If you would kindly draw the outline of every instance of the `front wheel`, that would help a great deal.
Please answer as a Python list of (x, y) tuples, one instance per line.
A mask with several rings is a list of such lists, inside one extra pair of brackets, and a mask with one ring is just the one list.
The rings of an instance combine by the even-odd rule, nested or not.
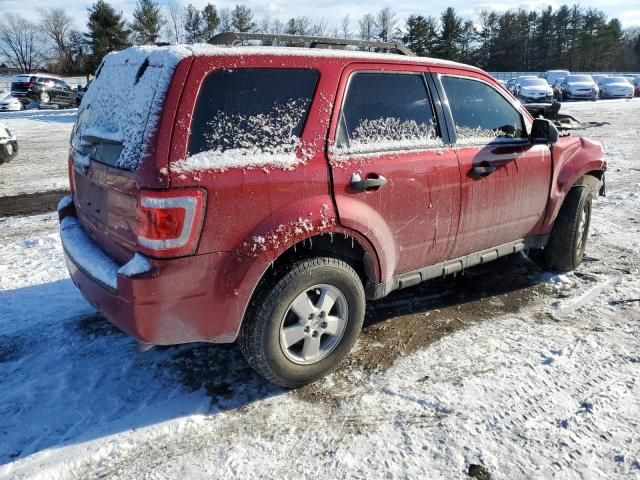
[(365, 309), (365, 294), (360, 278), (353, 268), (344, 261), (328, 257), (319, 257), (299, 261), (270, 288), (263, 286), (253, 299), (242, 326), (239, 339), (240, 348), (247, 362), (260, 374), (273, 383), (289, 388), (299, 387), (315, 381), (333, 370), (348, 354), (362, 326)]
[(560, 271), (571, 271), (578, 267), (582, 262), (587, 241), (592, 209), (592, 196), (591, 189), (587, 186), (574, 186), (567, 195), (554, 224), (548, 244), (544, 247), (544, 255), (547, 266)]

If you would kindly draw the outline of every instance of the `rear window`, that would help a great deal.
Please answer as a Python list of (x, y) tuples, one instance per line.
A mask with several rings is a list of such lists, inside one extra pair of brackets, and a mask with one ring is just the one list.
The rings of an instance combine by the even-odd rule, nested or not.
[(287, 168), (293, 167), (297, 162), (296, 152), (300, 142), (300, 137), (314, 93), (318, 77), (317, 71), (309, 69), (238, 69), (234, 70), (216, 70), (206, 77), (200, 90), (192, 122), (188, 150), (189, 159), (181, 165), (182, 170), (197, 169), (219, 169), (271, 165)]
[(156, 132), (162, 112), (162, 108), (175, 68), (185, 52), (178, 47), (167, 48), (133, 47), (118, 53), (111, 53), (106, 56), (82, 102), (72, 136), (72, 146), (75, 151), (74, 160), (77, 164), (86, 165), (92, 160), (121, 169), (133, 170), (137, 168), (142, 156), (149, 151), (148, 147)]

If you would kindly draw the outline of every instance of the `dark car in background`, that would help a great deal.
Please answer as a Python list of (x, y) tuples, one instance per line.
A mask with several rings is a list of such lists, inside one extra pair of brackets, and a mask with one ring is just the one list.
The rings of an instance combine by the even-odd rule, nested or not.
[(34, 102), (40, 105), (48, 105), (62, 107), (71, 107), (76, 106), (76, 93), (68, 84), (58, 77), (40, 74), (25, 74), (21, 75), (17, 75), (11, 85), (11, 94), (16, 97), (25, 105)]

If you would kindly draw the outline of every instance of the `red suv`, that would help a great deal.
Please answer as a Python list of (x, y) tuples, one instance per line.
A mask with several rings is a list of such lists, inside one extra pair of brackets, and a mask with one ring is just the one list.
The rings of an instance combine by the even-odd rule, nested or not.
[(581, 263), (588, 233), (592, 198), (604, 177), (605, 164), (602, 144), (584, 138), (561, 136), (548, 120), (535, 119), (489, 75), (479, 69), (456, 63), (409, 56), (304, 48), (195, 46), (191, 47), (135, 47), (106, 57), (83, 101), (72, 135), (69, 164), (72, 195), (60, 204), (61, 236), (71, 277), (86, 299), (115, 325), (143, 343), (161, 345), (194, 342), (238, 342), (248, 362), (269, 381), (288, 387), (304, 385), (326, 374), (348, 354), (362, 326), (366, 300), (379, 299), (393, 291), (527, 249), (542, 249), (549, 267), (570, 271)]

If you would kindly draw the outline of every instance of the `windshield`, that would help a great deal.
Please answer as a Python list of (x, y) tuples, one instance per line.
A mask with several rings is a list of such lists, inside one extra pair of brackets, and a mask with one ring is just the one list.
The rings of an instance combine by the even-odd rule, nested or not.
[(620, 83), (624, 83), (628, 81), (623, 77), (607, 77), (602, 80), (602, 83), (607, 84)]
[(590, 76), (586, 75), (573, 75), (568, 77), (567, 77), (566, 81), (568, 82), (566, 83), (579, 82), (586, 82), (593, 83), (593, 79)]
[(535, 86), (548, 86), (547, 82), (543, 79), (539, 78), (529, 78), (527, 79), (522, 79), (520, 83), (522, 87)]

